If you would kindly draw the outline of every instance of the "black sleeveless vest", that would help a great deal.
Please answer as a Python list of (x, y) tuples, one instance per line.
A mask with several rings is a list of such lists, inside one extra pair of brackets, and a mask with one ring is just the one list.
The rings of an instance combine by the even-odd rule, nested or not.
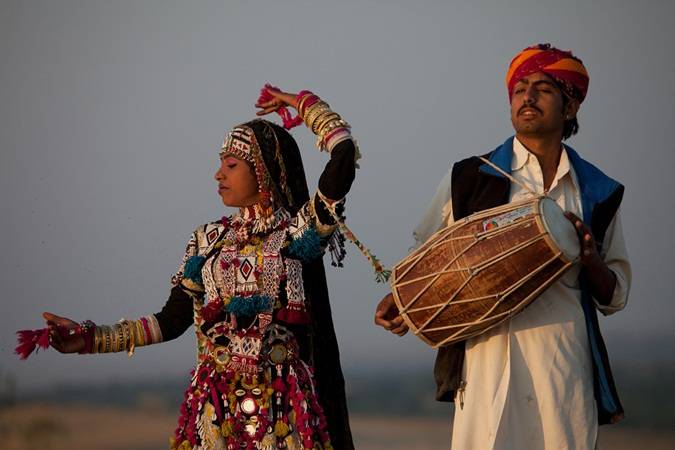
[[(478, 157), (472, 157), (454, 164), (452, 171), (451, 189), (454, 220), (458, 220), (479, 211), (509, 203), (510, 182), (507, 178), (480, 170), (484, 164)], [(598, 407), (598, 419), (600, 424), (615, 423), (623, 418), (623, 409), (619, 401), (612, 375), (605, 345), (600, 332), (596, 311), (582, 274), (579, 279), (583, 297), (582, 302), (586, 319), (589, 336), (593, 336), (591, 345), (596, 403)], [(440, 348), (435, 361), (434, 374), (437, 386), (436, 400), (450, 402), (454, 401), (455, 392), (460, 385), (464, 358), (464, 341), (456, 344)], [(595, 204), (590, 215), (590, 223), (593, 234), (598, 244), (603, 241), (606, 231), (622, 200), (624, 187), (618, 183), (616, 189), (602, 202)], [(483, 156), (488, 159), (496, 152), (507, 150), (502, 147)], [(511, 139), (503, 145), (512, 143)]]

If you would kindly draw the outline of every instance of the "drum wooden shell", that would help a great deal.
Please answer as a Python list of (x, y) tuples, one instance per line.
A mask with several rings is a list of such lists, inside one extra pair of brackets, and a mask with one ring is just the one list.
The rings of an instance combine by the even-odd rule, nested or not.
[(463, 219), (436, 233), (420, 247), (396, 265), (392, 273), (391, 283), (393, 296), (400, 313), (413, 332), (432, 347), (439, 347), (461, 341), (482, 333), (521, 311), (570, 267), (579, 253), (579, 245), (574, 228), (554, 201), (545, 197), (538, 198), (486, 210)]

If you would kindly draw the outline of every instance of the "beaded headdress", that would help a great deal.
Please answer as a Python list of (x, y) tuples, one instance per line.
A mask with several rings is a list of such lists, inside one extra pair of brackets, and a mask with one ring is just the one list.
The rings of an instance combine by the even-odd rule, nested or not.
[[(288, 185), (285, 165), (281, 147), (273, 125), (265, 120), (259, 119), (234, 127), (226, 136), (220, 150), (220, 157), (229, 155), (247, 162), (253, 167), (258, 185), (258, 189), (263, 198), (262, 207), (271, 214), (280, 207), (287, 207), (293, 205), (293, 196)], [(267, 164), (273, 164), (275, 168), (274, 172), (277, 179), (273, 178)], [(260, 135), (256, 136), (256, 128)]]

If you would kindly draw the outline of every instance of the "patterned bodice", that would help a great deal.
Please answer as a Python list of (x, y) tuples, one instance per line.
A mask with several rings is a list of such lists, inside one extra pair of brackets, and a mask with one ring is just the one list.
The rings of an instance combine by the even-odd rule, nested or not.
[[(321, 256), (325, 247), (326, 238), (333, 228), (319, 224), (311, 208), (306, 205), (293, 217), (284, 209), (277, 210), (270, 230), (264, 233), (252, 233), (254, 222), (238, 215), (198, 227), (189, 240), (183, 262), (173, 281), (194, 290), (194, 320), (197, 339), (199, 361), (216, 357), (234, 370), (254, 373), (261, 362), (260, 355), (269, 325), (273, 322), (286, 334), (290, 334), (284, 325), (308, 323), (302, 275), (302, 263)], [(316, 229), (322, 229), (323, 238)]]

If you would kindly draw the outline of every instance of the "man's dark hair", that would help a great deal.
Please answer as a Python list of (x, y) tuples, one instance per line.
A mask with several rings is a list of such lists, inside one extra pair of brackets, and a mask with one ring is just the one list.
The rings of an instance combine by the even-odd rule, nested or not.
[[(563, 125), (562, 140), (566, 140), (573, 135), (577, 134), (579, 127), (578, 121), (576, 115), (571, 119), (565, 120)], [(570, 100), (569, 94), (567, 92), (558, 80), (554, 80), (561, 92), (563, 101), (563, 113), (566, 108)]]
[[(573, 135), (577, 134), (579, 127), (578, 121), (576, 116), (571, 119), (565, 120), (563, 126), (562, 140), (566, 140)], [(565, 109), (569, 101), (569, 98), (563, 94), (563, 110)]]

